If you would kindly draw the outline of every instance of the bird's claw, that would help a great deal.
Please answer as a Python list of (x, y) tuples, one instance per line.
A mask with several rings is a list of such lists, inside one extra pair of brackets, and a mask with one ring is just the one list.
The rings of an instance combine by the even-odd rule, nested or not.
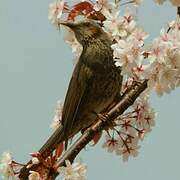
[(112, 128), (117, 125), (116, 124), (114, 121), (110, 121), (110, 118), (108, 114), (107, 113), (105, 114), (98, 114), (98, 118), (103, 122), (106, 122), (107, 124), (106, 129), (105, 127), (106, 130), (110, 128)]
[(97, 114), (98, 118), (102, 121), (104, 122), (108, 121), (109, 117), (109, 115), (107, 114)]

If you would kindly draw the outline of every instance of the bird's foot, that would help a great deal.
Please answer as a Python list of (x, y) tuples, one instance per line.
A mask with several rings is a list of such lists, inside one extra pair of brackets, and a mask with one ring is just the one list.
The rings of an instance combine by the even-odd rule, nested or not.
[(109, 115), (106, 113), (107, 114), (103, 113), (105, 114), (98, 113), (100, 114), (97, 114), (98, 119), (99, 119), (104, 122), (108, 121), (109, 119)]
[(109, 115), (106, 113), (98, 113), (94, 111), (91, 112), (96, 115), (98, 119), (99, 119), (104, 122), (108, 121), (109, 119)]
[(116, 124), (114, 121), (111, 121), (109, 116), (106, 112), (105, 114), (99, 114), (97, 115), (99, 119), (103, 122), (106, 122), (107, 124), (105, 128), (105, 130), (113, 129), (112, 128), (117, 125)]
[(108, 129), (114, 127), (115, 125), (114, 121), (110, 121), (110, 117), (109, 117), (108, 113), (97, 113), (93, 111), (94, 114), (96, 114), (97, 118), (103, 122), (106, 122), (107, 124), (107, 128), (105, 129)]

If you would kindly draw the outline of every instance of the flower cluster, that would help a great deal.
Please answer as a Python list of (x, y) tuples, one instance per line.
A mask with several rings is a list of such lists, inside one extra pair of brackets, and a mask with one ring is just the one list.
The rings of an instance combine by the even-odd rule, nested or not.
[(131, 15), (128, 9), (124, 16), (121, 16), (120, 13), (119, 9), (113, 8), (109, 9), (105, 9), (105, 7), (102, 12), (106, 18), (106, 19), (103, 23), (104, 30), (111, 36), (115, 39), (118, 40), (120, 38), (124, 38), (128, 36), (134, 29), (136, 25), (135, 19), (134, 18), (132, 14)]
[(133, 77), (136, 79), (140, 79), (143, 74), (145, 70), (144, 59), (144, 54), (143, 56), (144, 51), (143, 48), (144, 44), (144, 40), (148, 37), (148, 34), (141, 28), (136, 26), (135, 16), (131, 13), (129, 9), (128, 8), (123, 16), (119, 16), (120, 10), (116, 8), (115, 9), (105, 10), (103, 12), (106, 18), (106, 19), (103, 24), (104, 24), (104, 29), (111, 37), (114, 41), (115, 43), (111, 46), (114, 51), (114, 58), (116, 62), (117, 65), (122, 67), (122, 73), (123, 75), (127, 75), (127, 77)]
[(147, 71), (149, 76), (149, 87), (155, 89), (158, 95), (163, 95), (163, 93), (168, 93), (180, 85), (180, 29), (179, 31), (180, 25), (180, 20), (178, 17), (177, 20), (170, 23), (168, 31), (165, 31), (165, 29), (162, 29), (160, 33), (160, 37), (156, 38), (153, 42), (151, 48), (149, 52), (149, 59), (151, 62), (151, 64)]
[(139, 98), (133, 106), (131, 111), (128, 112), (117, 118), (116, 123), (116, 125), (113, 130), (111, 130), (106, 138), (106, 140), (102, 147), (107, 148), (108, 153), (109, 152), (114, 152), (118, 155), (122, 155), (124, 161), (127, 161), (130, 156), (136, 157), (138, 154), (138, 149), (140, 148), (139, 143), (139, 141), (143, 139), (146, 134), (151, 131), (151, 127), (155, 125), (155, 114), (153, 110), (150, 106), (148, 101), (148, 97), (143, 95), (139, 97)]
[[(18, 179), (18, 176), (21, 169), (24, 165), (22, 164), (16, 163), (18, 162), (13, 161), (13, 159), (10, 153), (8, 152), (4, 152), (2, 155), (0, 163), (0, 173), (2, 174), (2, 178), (7, 180), (8, 179)], [(41, 179), (39, 173), (34, 171), (30, 171), (30, 174), (28, 178), (30, 180), (39, 180)], [(32, 158), (32, 163), (34, 164), (38, 164), (39, 162), (37, 158)]]
[(14, 174), (13, 170), (11, 166), (12, 162), (12, 158), (10, 153), (8, 152), (4, 152), (2, 155), (0, 163), (0, 173), (2, 174), (2, 178), (4, 179), (8, 179), (13, 176), (14, 176)]
[(131, 156), (136, 157), (138, 154), (138, 148), (139, 150), (140, 146), (138, 146), (138, 138), (136, 138), (129, 136), (124, 137), (121, 135), (120, 135), (117, 137), (113, 137), (107, 134), (105, 143), (103, 144), (103, 148), (107, 148), (107, 151), (110, 152), (114, 152), (118, 155), (121, 155), (123, 159), (123, 161), (127, 161), (130, 155)]
[(48, 8), (49, 13), (48, 18), (54, 26), (58, 27), (59, 26), (59, 22), (63, 11), (65, 6), (64, 0), (61, 0), (63, 1), (51, 3), (49, 6), (49, 10)]
[(112, 45), (112, 49), (114, 50), (114, 57), (119, 66), (123, 67), (122, 68), (122, 74), (132, 78), (132, 77), (137, 80), (144, 78), (144, 73), (146, 69), (146, 67), (143, 53), (144, 53), (143, 47), (144, 43), (144, 40), (148, 37), (147, 33), (144, 32), (142, 28), (140, 28), (136, 27), (127, 38), (123, 39), (122, 38), (117, 41), (118, 42)]

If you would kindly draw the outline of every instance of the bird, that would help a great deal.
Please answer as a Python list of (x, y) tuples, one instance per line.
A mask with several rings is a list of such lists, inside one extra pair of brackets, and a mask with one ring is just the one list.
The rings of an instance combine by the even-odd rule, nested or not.
[(113, 51), (111, 47), (112, 43), (109, 37), (98, 24), (93, 21), (87, 21), (78, 23), (65, 22), (60, 24), (67, 26), (73, 31), (78, 42), (82, 45), (83, 49), (82, 53), (72, 75), (72, 76), (66, 96), (62, 114), (62, 122), (65, 140), (67, 145), (68, 138), (93, 124), (99, 114), (104, 113), (107, 109), (115, 100), (119, 95), (122, 82), (122, 77), (120, 74), (120, 69), (115, 66), (115, 62), (113, 58)]
[(48, 140), (42, 147), (39, 152), (45, 159), (61, 142), (65, 141), (66, 147), (69, 139), (75, 135), (79, 132), (85, 130), (89, 127), (96, 122), (98, 115), (102, 115), (106, 113), (109, 107), (120, 97), (120, 93), (122, 84), (121, 68), (117, 67), (113, 58), (113, 51), (111, 47), (112, 41), (108, 34), (104, 31), (100, 25), (92, 20), (86, 20), (77, 22), (62, 21), (60, 24), (69, 28), (73, 31), (76, 39), (83, 46), (82, 52), (72, 74), (66, 95), (63, 108), (62, 115), (62, 121), (59, 126)]

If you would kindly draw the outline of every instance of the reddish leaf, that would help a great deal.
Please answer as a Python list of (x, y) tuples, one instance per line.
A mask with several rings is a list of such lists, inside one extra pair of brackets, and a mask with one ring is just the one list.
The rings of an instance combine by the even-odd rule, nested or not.
[(100, 132), (96, 134), (93, 139), (94, 144), (92, 145), (94, 146), (98, 143), (102, 135), (102, 132)]
[(60, 157), (64, 149), (64, 144), (62, 143), (60, 144), (59, 144), (55, 151), (55, 160)]
[(82, 15), (88, 18), (96, 20), (104, 21), (105, 19), (104, 15), (99, 11), (95, 11), (93, 8), (93, 4), (89, 2), (85, 1), (83, 2), (81, 2), (73, 6), (73, 7), (68, 16), (68, 20), (70, 20), (74, 21), (75, 19), (75, 17), (79, 16), (77, 15)]

